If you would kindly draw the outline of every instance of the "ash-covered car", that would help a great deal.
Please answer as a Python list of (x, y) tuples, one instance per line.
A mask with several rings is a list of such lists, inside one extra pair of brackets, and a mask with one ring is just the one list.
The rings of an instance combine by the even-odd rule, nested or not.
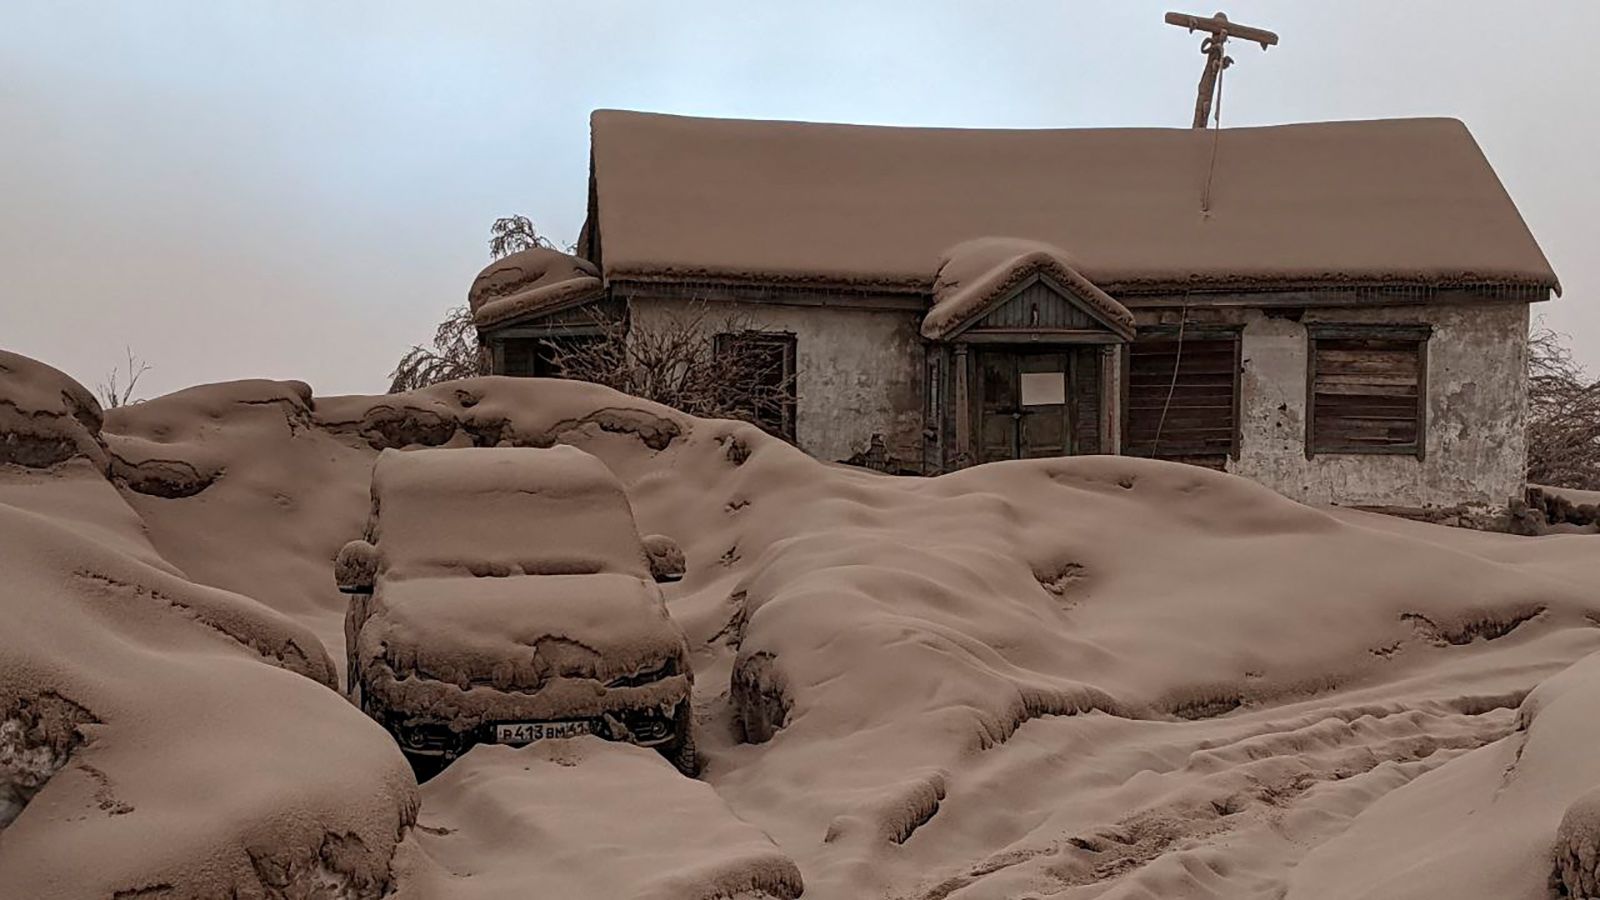
[(640, 536), (622, 485), (601, 461), (575, 447), (384, 450), (373, 468), (370, 514), (364, 538), (342, 548), (334, 566), (339, 590), (352, 595), (346, 618), (347, 684), (352, 701), (391, 732), (422, 778), (479, 743), (523, 744), (546, 738), (589, 734), (656, 748), (687, 775), (696, 770), (691, 705), (692, 676), (685, 633), (669, 616), (657, 582), (676, 580), (683, 572), (683, 555), (668, 538)]

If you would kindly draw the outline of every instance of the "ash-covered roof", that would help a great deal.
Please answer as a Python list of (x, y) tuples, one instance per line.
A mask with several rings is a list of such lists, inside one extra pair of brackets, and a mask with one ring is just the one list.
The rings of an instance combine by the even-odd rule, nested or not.
[[(747, 280), (930, 290), (944, 248), (985, 235), (1011, 235), (1066, 248), (1092, 283), (1111, 291), (1197, 287), (1282, 288), (1356, 284), (1505, 285), (1558, 288), (1555, 274), (1466, 126), (1454, 119), (1398, 119), (1205, 130), (1146, 128), (1019, 130), (933, 129), (710, 119), (603, 110), (592, 114), (594, 197), (590, 221), (607, 278)], [(1201, 194), (1210, 169), (1210, 213), (1201, 212)]]
[(493, 262), (478, 274), (469, 290), (468, 302), (476, 327), (484, 328), (537, 313), (550, 312), (600, 296), (602, 288), (598, 270), (588, 261), (552, 249), (534, 248), (510, 254)]
[(1025, 279), (1037, 274), (1049, 276), (1072, 293), (1089, 310), (1125, 339), (1132, 339), (1136, 320), (1127, 308), (1083, 277), (1076, 269), (1076, 263), (1061, 249), (1033, 241), (989, 236), (965, 242), (944, 252), (933, 288), (933, 303), (922, 322), (921, 335), (931, 340), (944, 340), (1009, 296)]

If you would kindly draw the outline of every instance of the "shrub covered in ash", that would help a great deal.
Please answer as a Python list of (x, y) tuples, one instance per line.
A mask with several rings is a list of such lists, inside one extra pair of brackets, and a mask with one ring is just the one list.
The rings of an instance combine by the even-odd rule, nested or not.
[(1522, 498), (1513, 501), (1510, 507), (1510, 529), (1514, 534), (1537, 535), (1548, 533), (1554, 528), (1561, 530), (1593, 530), (1600, 526), (1600, 505), (1576, 499), (1554, 488), (1530, 485)]
[(1600, 380), (1593, 380), (1574, 358), (1564, 336), (1540, 324), (1530, 332), (1528, 370), (1527, 478), (1530, 483), (1586, 490), (1600, 490)]

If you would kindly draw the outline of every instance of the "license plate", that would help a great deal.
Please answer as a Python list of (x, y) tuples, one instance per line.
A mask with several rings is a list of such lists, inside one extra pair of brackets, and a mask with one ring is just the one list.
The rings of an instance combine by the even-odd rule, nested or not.
[(520, 723), (499, 723), (494, 726), (494, 742), (505, 744), (523, 744), (548, 738), (566, 738), (595, 733), (594, 723), (590, 720), (564, 721)]

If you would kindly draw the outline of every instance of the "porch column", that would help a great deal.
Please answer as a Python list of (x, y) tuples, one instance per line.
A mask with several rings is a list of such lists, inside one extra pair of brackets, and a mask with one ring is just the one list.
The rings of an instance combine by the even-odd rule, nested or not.
[(1121, 344), (1108, 344), (1102, 346), (1100, 352), (1102, 393), (1100, 422), (1101, 452), (1108, 454), (1120, 454), (1121, 446), (1122, 369), (1121, 364)]
[(970, 465), (973, 458), (972, 451), (970, 396), (968, 373), (968, 346), (963, 342), (954, 345), (954, 399), (950, 411), (955, 417), (955, 457), (948, 464), (954, 466)]
[(506, 368), (504, 339), (491, 339), (487, 341), (489, 346), (491, 358), (490, 374), (499, 375), (505, 374)]

